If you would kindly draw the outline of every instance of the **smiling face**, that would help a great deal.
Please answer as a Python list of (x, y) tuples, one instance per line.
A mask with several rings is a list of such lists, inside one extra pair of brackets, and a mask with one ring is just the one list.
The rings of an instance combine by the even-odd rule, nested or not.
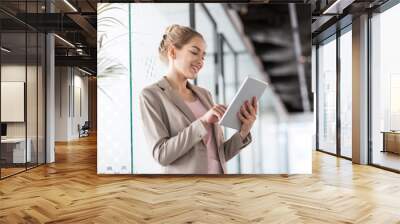
[(180, 49), (173, 47), (171, 52), (171, 56), (172, 60), (170, 59), (176, 71), (183, 75), (187, 79), (194, 79), (197, 77), (198, 73), (202, 68), (204, 64), (205, 51), (206, 45), (204, 41), (201, 37), (195, 36), (186, 44)]

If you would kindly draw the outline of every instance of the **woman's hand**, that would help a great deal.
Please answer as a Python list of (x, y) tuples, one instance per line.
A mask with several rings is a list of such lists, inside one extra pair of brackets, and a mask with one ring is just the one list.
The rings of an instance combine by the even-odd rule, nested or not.
[(257, 113), (258, 105), (256, 97), (252, 97), (252, 101), (251, 105), (247, 99), (240, 109), (240, 112), (238, 112), (238, 116), (240, 120), (242, 123), (241, 129), (239, 133), (243, 140), (249, 133), (256, 119)]
[(222, 117), (226, 110), (226, 106), (221, 104), (215, 104), (212, 108), (203, 115), (200, 119), (204, 124), (212, 124), (218, 122)]

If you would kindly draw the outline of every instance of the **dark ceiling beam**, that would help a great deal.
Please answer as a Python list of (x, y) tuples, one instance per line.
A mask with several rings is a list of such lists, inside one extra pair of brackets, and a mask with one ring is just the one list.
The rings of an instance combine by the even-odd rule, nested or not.
[(249, 31), (255, 30), (258, 31), (264, 31), (270, 29), (282, 28), (281, 29), (284, 27), (290, 28), (290, 24), (288, 22), (284, 23), (281, 23), (280, 26), (268, 26), (268, 25), (264, 23), (265, 22), (261, 20), (259, 21), (254, 21), (246, 23), (245, 27), (244, 28), (246, 32)]
[(18, 13), (17, 18), (35, 28), (43, 32), (62, 32), (79, 31), (83, 29), (79, 26), (65, 14), (57, 13), (40, 13), (42, 14), (34, 13)]
[(272, 68), (266, 68), (267, 72), (272, 76), (276, 76), (292, 74), (294, 73), (297, 74), (297, 64), (295, 62), (291, 62), (286, 65)]
[(294, 58), (294, 53), (293, 49), (289, 48), (285, 49), (279, 50), (266, 50), (265, 52), (259, 53), (260, 56), (263, 61), (278, 61), (289, 60), (292, 58)]
[(292, 94), (293, 94), (293, 97), (298, 98), (298, 94), (300, 93), (298, 82), (292, 84), (288, 84), (286, 83), (280, 84), (274, 83), (275, 90), (279, 93)]
[(299, 109), (302, 109), (302, 105), (301, 101), (300, 92), (296, 93), (298, 94), (283, 93), (279, 93), (280, 97), (285, 104), (287, 104), (291, 105), (291, 107)]
[[(24, 28), (24, 30), (28, 28), (28, 29), (35, 30), (35, 27), (32, 27), (30, 24), (26, 23), (26, 18), (22, 19), (18, 16), (18, 14), (11, 12), (4, 8), (0, 7), (1, 16), (0, 21), (1, 23), (3, 19), (8, 20), (6, 19), (11, 19), (16, 23), (14, 24), (18, 24), (17, 27), (21, 26), (21, 24)], [(3, 28), (3, 25), (2, 27), (2, 31), (5, 30), (6, 27)]]
[(288, 110), (292, 113), (300, 113), (304, 112), (301, 106), (302, 105), (296, 106), (298, 105), (294, 106), (292, 104), (285, 102), (283, 102), (284, 105), (287, 109)]
[[(297, 64), (295, 57), (293, 45), (292, 27), (290, 21), (288, 5), (257, 4), (251, 5), (236, 5), (230, 4), (239, 14), (244, 26), (244, 31), (251, 41), (257, 54), (261, 60), (264, 69), (268, 75), (275, 92), (281, 99), (286, 108), (290, 112), (302, 112), (303, 108), (298, 77)], [(308, 57), (311, 53), (309, 48), (311, 48), (311, 27), (299, 30), (299, 34), (302, 47), (301, 51), (301, 55), (308, 55), (303, 61), (308, 62)], [(297, 16), (299, 20), (299, 26), (304, 27), (310, 26), (311, 22), (310, 14), (308, 10), (309, 6), (302, 4), (297, 9)], [(311, 74), (306, 75), (311, 76)]]
[(271, 76), (270, 79), (271, 77), (271, 82), (279, 84), (280, 83), (297, 83), (298, 81), (298, 75), (295, 73), (291, 73), (293, 74), (289, 74), (280, 76)]
[[(281, 37), (287, 39), (288, 36), (291, 40), (291, 35), (286, 36), (287, 32), (287, 30), (291, 30), (290, 23), (283, 23), (279, 26), (274, 27), (265, 25), (262, 20), (257, 22), (248, 22), (244, 28), (245, 32), (250, 34), (251, 33), (255, 32), (256, 33), (263, 33), (266, 35), (281, 35)], [(301, 36), (305, 36), (310, 35), (311, 37), (311, 28), (309, 27), (305, 27), (299, 30)], [(284, 35), (280, 34), (284, 33)]]
[(286, 93), (279, 93), (280, 98), (286, 103), (290, 104), (291, 106), (295, 108), (302, 109), (302, 104), (300, 94), (300, 92), (296, 93), (298, 94)]
[[(73, 13), (77, 11), (75, 11), (70, 7), (62, 0), (55, 0), (55, 1), (53, 0), (52, 3), (53, 5), (54, 3), (54, 7), (59, 10), (59, 11), (69, 13)], [(70, 0), (68, 0), (70, 4), (74, 6), (75, 9), (78, 9), (76, 5)]]
[(93, 71), (93, 68), (89, 67), (82, 66), (78, 67), (85, 71), (91, 74), (92, 75), (96, 75), (96, 73), (97, 73), (95, 69)]
[(253, 44), (255, 49), (257, 53), (262, 52), (264, 52), (270, 50), (282, 50), (287, 48), (284, 46), (280, 46), (275, 44), (264, 42), (259, 42), (253, 41)]
[[(70, 4), (73, 4), (75, 8), (76, 8), (80, 11), (78, 12), (73, 12), (71, 13), (71, 9), (62, 1), (57, 1), (54, 3), (56, 7), (65, 10), (70, 13), (66, 13), (65, 15), (69, 18), (79, 27), (80, 27), (87, 36), (86, 41), (91, 47), (95, 47), (96, 45), (96, 39), (97, 31), (95, 27), (85, 18), (85, 16), (92, 13), (96, 13), (96, 15), (97, 15), (95, 7), (92, 5), (90, 1), (86, 0), (87, 1), (80, 0), (78, 1), (70, 1)], [(89, 12), (92, 11), (93, 9), (93, 12)]]
[(56, 46), (55, 51), (56, 56), (84, 56), (91, 57), (95, 58), (97, 54), (97, 49), (95, 48), (90, 48), (86, 47), (77, 49), (73, 48), (69, 48), (65, 47)]
[(90, 46), (96, 46), (96, 40), (97, 30), (90, 24), (86, 18), (79, 14), (70, 14), (67, 16), (77, 24), (77, 25), (81, 27), (83, 31), (87, 34), (88, 38), (86, 38), (86, 42), (89, 43)]
[[(257, 5), (257, 8), (250, 7), (250, 8), (247, 14), (243, 15), (244, 14), (240, 14), (242, 18), (245, 23), (250, 22), (254, 22), (263, 21), (264, 24), (265, 22), (265, 26), (274, 27), (279, 27), (279, 25), (286, 24), (289, 22), (287, 10), (285, 11), (287, 12), (278, 12), (269, 6), (269, 8), (265, 8), (259, 7), (259, 9)], [(266, 10), (268, 11), (270, 12), (266, 12)]]
[(293, 41), (289, 35), (284, 35), (287, 33), (281, 29), (277, 28), (265, 28), (261, 30), (260, 29), (256, 29), (250, 25), (245, 27), (245, 31), (252, 40), (258, 42), (265, 42), (277, 45), (290, 47), (291, 46)]
[[(79, 13), (45, 13), (41, 14), (33, 13), (24, 14), (26, 13), (17, 14), (17, 18), (28, 24), (33, 27), (43, 32), (65, 32), (69, 35), (75, 35), (79, 40), (76, 41), (85, 44), (83, 45), (87, 44), (91, 47), (96, 47), (96, 39), (97, 31), (88, 21), (88, 20)], [(82, 38), (79, 39), (79, 33), (85, 32), (85, 38), (82, 34), (83, 40), (82, 42)], [(76, 38), (70, 38), (67, 40), (73, 43)], [(12, 29), (13, 22), (9, 22), (4, 24), (10, 24), (10, 29)], [(6, 25), (5, 29), (6, 31), (8, 27)]]
[(285, 66), (287, 66), (289, 62), (284, 60), (280, 60), (282, 61), (263, 61), (263, 65), (265, 69), (269, 69)]
[(24, 24), (22, 23), (16, 22), (15, 20), (7, 18), (0, 18), (1, 27), (1, 31), (3, 32), (10, 31), (18, 31), (26, 29)]
[(94, 12), (97, 12), (97, 7), (95, 6), (96, 4), (97, 3), (93, 4), (88, 0), (86, 0), (86, 3), (92, 8)]
[(85, 67), (96, 68), (97, 66), (97, 59), (89, 56), (55, 56), (55, 65), (58, 66), (76, 66)]

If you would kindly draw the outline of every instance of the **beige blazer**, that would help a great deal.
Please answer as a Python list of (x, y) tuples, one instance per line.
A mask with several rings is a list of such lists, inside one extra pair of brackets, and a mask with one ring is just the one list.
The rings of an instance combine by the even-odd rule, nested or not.
[[(201, 139), (207, 134), (207, 130), (200, 120), (196, 119), (194, 115), (177, 92), (171, 87), (167, 79), (164, 76), (161, 80), (143, 89), (140, 95), (140, 108), (143, 121), (145, 137), (151, 148), (154, 159), (160, 164), (165, 167), (165, 173), (178, 174), (207, 174), (208, 167), (207, 152), (206, 146)], [(229, 139), (224, 141), (222, 129), (219, 124), (214, 124), (213, 130), (217, 145), (219, 158), (224, 173), (227, 173), (226, 162), (235, 156), (243, 148), (251, 142), (251, 133), (242, 141), (238, 131)], [(197, 96), (203, 105), (209, 110), (214, 103), (211, 95), (209, 91), (205, 89), (191, 84), (187, 82), (189, 87)]]

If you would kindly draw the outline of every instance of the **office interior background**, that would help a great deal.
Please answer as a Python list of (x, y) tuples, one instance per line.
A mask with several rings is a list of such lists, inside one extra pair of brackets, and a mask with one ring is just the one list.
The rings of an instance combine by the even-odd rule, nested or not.
[[(226, 222), (288, 219), (294, 221), (363, 223), (397, 223), (400, 219), (398, 212), (400, 157), (399, 118), (400, 70), (396, 56), (400, 49), (397, 24), (400, 19), (400, 5), (398, 0), (339, 0), (249, 1), (253, 4), (233, 4), (228, 1), (214, 5), (221, 10), (217, 17), (225, 20), (234, 13), (244, 30), (236, 30), (230, 21), (217, 22), (217, 30), (201, 4), (184, 3), (175, 9), (184, 14), (185, 19), (178, 22), (199, 28), (210, 40), (216, 31), (223, 45), (224, 73), (237, 74), (238, 79), (228, 75), (222, 80), (222, 67), (217, 68), (210, 62), (205, 67), (215, 69), (216, 76), (210, 80), (199, 78), (198, 83), (218, 91), (218, 100), (229, 99), (242, 75), (253, 74), (272, 83), (271, 88), (265, 95), (260, 109), (263, 113), (253, 131), (264, 141), (255, 143), (250, 150), (229, 165), (229, 170), (243, 173), (256, 172), (271, 168), (263, 159), (282, 158), (273, 161), (289, 161), (290, 152), (312, 151), (312, 175), (261, 176), (257, 179), (247, 175), (219, 178), (156, 178), (97, 175), (97, 134), (97, 83), (101, 73), (97, 65), (99, 43), (97, 33), (101, 31), (97, 24), (99, 9), (97, 3), (114, 3), (118, 1), (84, 0), (1, 0), (0, 5), (0, 92), (1, 128), (0, 161), (0, 218), (12, 223), (30, 218), (40, 222), (102, 218), (113, 221), (116, 215), (142, 222), (187, 220), (181, 215), (160, 220), (157, 214), (175, 213), (186, 205), (195, 210), (202, 207), (195, 203), (187, 204), (177, 199), (176, 194), (194, 192), (197, 201), (213, 208), (190, 220), (196, 219), (206, 222), (210, 214)], [(285, 45), (285, 39), (276, 38), (273, 28), (266, 28), (263, 24), (280, 24), (279, 15), (256, 13), (263, 4), (275, 5), (284, 3), (308, 4), (311, 10), (311, 57), (297, 57), (295, 63), (288, 65), (288, 58), (299, 56), (294, 49)], [(131, 216), (122, 210), (132, 211), (132, 201), (141, 202), (136, 211), (141, 217)], [(257, 147), (279, 149), (283, 156), (266, 154), (268, 150), (257, 151)], [(311, 66), (311, 74), (304, 73), (303, 79), (297, 68)], [(163, 212), (145, 213), (158, 205), (162, 206)], [(261, 166), (245, 166), (244, 160), (253, 161)], [(132, 164), (128, 161), (125, 170), (130, 173)], [(232, 204), (221, 202), (225, 196)], [(165, 207), (170, 202), (179, 207)], [(195, 8), (194, 20), (190, 12)], [(293, 154), (296, 159), (304, 155)], [(141, 197), (150, 197), (147, 202)], [(212, 43), (211, 48), (218, 50)]]
[[(393, 1), (388, 2), (362, 3), (351, 4), (344, 11), (342, 16), (335, 19), (337, 27), (326, 25), (321, 27), (313, 26), (313, 32), (317, 33), (313, 39), (314, 71), (317, 85), (316, 94), (316, 148), (320, 151), (351, 160), (356, 163), (372, 165), (398, 172), (400, 168), (399, 146), (399, 122), (400, 102), (397, 98), (399, 94), (399, 67), (394, 56), (400, 47), (395, 40), (400, 37), (400, 33), (394, 28), (395, 24), (400, 18), (400, 5)], [(363, 6), (367, 6), (367, 13), (360, 15), (364, 11), (359, 11)]]
[(0, 175), (2, 179), (38, 166), (43, 164), (55, 162), (55, 142), (67, 142), (79, 138), (83, 127), (90, 125), (91, 132), (95, 133), (97, 120), (96, 115), (96, 45), (96, 29), (92, 27), (94, 32), (86, 37), (82, 28), (73, 21), (83, 20), (88, 27), (96, 23), (96, 8), (92, 8), (93, 4), (86, 4), (84, 9), (89, 15), (85, 18), (81, 15), (76, 14), (71, 16), (60, 14), (64, 11), (70, 12), (72, 10), (69, 5), (62, 1), (1, 1), (0, 5), (1, 85), (1, 134), (2, 138), (0, 148)]
[[(232, 4), (228, 7), (217, 3), (199, 3), (195, 4), (183, 3), (103, 3), (98, 5), (98, 110), (99, 116), (98, 133), (98, 173), (127, 173), (142, 174), (163, 173), (163, 169), (155, 160), (145, 138), (139, 105), (139, 95), (143, 88), (161, 79), (167, 68), (159, 59), (158, 47), (167, 25), (178, 24), (194, 28), (203, 35), (207, 46), (204, 66), (193, 83), (209, 90), (212, 94), (216, 103), (228, 105), (232, 100), (242, 82), (248, 76), (269, 82), (270, 86), (260, 99), (260, 113), (252, 130), (253, 140), (239, 155), (229, 161), (227, 165), (229, 174), (287, 174), (311, 173), (312, 132), (311, 55), (311, 7), (306, 4), (286, 4), (262, 5)], [(237, 130), (224, 127), (225, 139), (229, 139)], [(263, 21), (255, 21), (255, 15), (267, 14)], [(249, 12), (240, 14), (241, 9)], [(296, 27), (303, 27), (301, 33)]]

